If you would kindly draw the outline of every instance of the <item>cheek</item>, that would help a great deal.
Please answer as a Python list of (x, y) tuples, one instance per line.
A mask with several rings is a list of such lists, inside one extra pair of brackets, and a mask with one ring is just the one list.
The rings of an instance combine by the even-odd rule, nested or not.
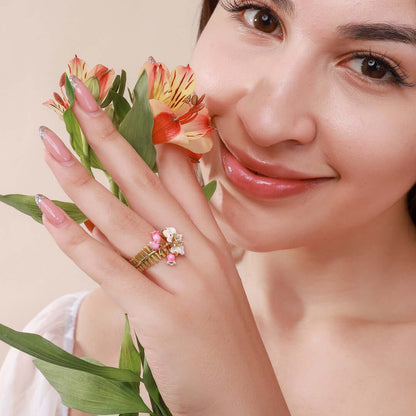
[(247, 92), (251, 88), (251, 84), (255, 81), (253, 75), (258, 72), (258, 66), (249, 67), (250, 61), (244, 48), (238, 47), (241, 43), (233, 30), (228, 29), (223, 17), (219, 15), (213, 17), (202, 34), (195, 47), (190, 64), (196, 75), (196, 93), (200, 96), (206, 94), (206, 103), (211, 116), (228, 114), (233, 112), (235, 105)]
[(399, 102), (395, 105), (390, 102), (380, 106), (347, 106), (342, 108), (339, 104), (342, 100), (338, 99), (338, 106), (339, 110), (332, 113), (328, 121), (329, 129), (326, 133), (328, 140), (326, 144), (330, 159), (343, 180), (358, 182), (362, 184), (378, 184), (382, 186), (390, 185), (404, 191), (416, 180), (416, 123), (410, 112), (403, 109)]
[(338, 173), (340, 178), (337, 191), (331, 200), (331, 204), (338, 213), (343, 215), (346, 223), (365, 223), (398, 203), (402, 204), (407, 193), (416, 181), (416, 120), (412, 115), (405, 100), (396, 98), (391, 93), (390, 98), (369, 97), (368, 93), (361, 103), (359, 98), (352, 99), (343, 91), (338, 90), (332, 93), (324, 110), (325, 120), (321, 120), (320, 146), (328, 162)]

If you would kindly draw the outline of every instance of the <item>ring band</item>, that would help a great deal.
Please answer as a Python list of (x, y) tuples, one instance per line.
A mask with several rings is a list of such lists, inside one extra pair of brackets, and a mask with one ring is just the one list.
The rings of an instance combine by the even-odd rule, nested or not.
[(167, 264), (172, 266), (176, 264), (176, 256), (185, 254), (183, 242), (183, 235), (177, 233), (175, 228), (171, 227), (167, 227), (160, 231), (155, 231), (151, 232), (152, 240), (131, 259), (129, 261), (135, 268), (142, 272), (151, 266), (159, 262), (164, 258), (167, 258)]

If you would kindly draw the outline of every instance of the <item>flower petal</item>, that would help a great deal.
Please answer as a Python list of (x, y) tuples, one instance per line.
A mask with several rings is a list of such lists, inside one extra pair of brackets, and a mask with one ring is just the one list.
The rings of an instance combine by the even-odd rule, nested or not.
[(146, 70), (148, 76), (149, 92), (149, 99), (156, 99), (161, 101), (165, 101), (168, 97), (169, 90), (169, 86), (168, 82), (170, 75), (170, 73), (166, 65), (162, 63), (152, 62), (146, 62), (143, 67), (139, 74), (141, 74), (143, 70)]
[(68, 63), (67, 67), (67, 71), (68, 76), (73, 75), (77, 77), (83, 82), (85, 81), (88, 73), (88, 67), (85, 61), (79, 58), (78, 58), (76, 54), (75, 57)]
[(185, 148), (193, 153), (200, 155), (207, 153), (211, 150), (213, 145), (211, 137), (211, 136), (210, 132), (207, 136), (203, 136), (196, 139), (195, 138), (189, 139), (189, 137), (186, 133), (186, 137), (188, 138), (188, 142), (185, 147)]
[(181, 107), (184, 103), (187, 98), (192, 94), (195, 88), (196, 79), (193, 71), (188, 64), (188, 66), (179, 66), (174, 69), (171, 75), (169, 80), (170, 88), (170, 93), (169, 102), (165, 101), (174, 112)]
[(198, 113), (197, 116), (190, 121), (182, 124), (183, 129), (187, 133), (190, 138), (204, 136), (210, 133), (213, 129), (210, 123), (210, 118), (206, 109), (204, 109)]
[(157, 100), (153, 99), (149, 101), (151, 109), (154, 119), (154, 124), (152, 136), (153, 142), (155, 144), (170, 142), (176, 138), (181, 131), (181, 127), (179, 122), (176, 117), (175, 113), (173, 113), (167, 105)]
[(58, 116), (63, 117), (63, 113), (64, 113), (66, 109), (60, 104), (56, 101), (51, 99), (47, 101), (42, 104), (50, 108), (55, 111), (58, 115)]

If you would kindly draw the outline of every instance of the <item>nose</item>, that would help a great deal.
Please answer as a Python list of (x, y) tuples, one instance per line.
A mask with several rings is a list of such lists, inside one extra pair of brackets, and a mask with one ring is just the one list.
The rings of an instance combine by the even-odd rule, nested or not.
[[(236, 106), (237, 114), (251, 140), (259, 146), (268, 147), (284, 142), (290, 142), (294, 144), (308, 144), (315, 140), (317, 129), (315, 112), (318, 105), (318, 97), (314, 96), (317, 87), (312, 87), (313, 81), (311, 75), (302, 59), (298, 55), (298, 59), (283, 59), (280, 55), (279, 63), (272, 65), (262, 65), (262, 72), (256, 72), (245, 94), (241, 97)], [(291, 61), (290, 65), (281, 63)]]

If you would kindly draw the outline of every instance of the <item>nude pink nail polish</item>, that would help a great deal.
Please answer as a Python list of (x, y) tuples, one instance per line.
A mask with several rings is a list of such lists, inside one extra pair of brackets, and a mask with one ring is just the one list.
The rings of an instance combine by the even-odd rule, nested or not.
[(89, 113), (96, 113), (100, 111), (100, 108), (93, 96), (86, 86), (74, 75), (70, 75), (69, 79), (71, 84), (75, 91), (75, 98), (77, 102), (83, 110)]
[(65, 166), (72, 166), (75, 160), (72, 154), (62, 141), (60, 140), (58, 136), (45, 126), (42, 126), (39, 128), (39, 132), (46, 149), (56, 161)]
[(63, 210), (55, 205), (54, 203), (42, 194), (36, 194), (35, 199), (36, 203), (42, 212), (45, 216), (48, 222), (49, 222), (53, 225), (58, 228), (64, 226), (67, 222), (67, 218)]

